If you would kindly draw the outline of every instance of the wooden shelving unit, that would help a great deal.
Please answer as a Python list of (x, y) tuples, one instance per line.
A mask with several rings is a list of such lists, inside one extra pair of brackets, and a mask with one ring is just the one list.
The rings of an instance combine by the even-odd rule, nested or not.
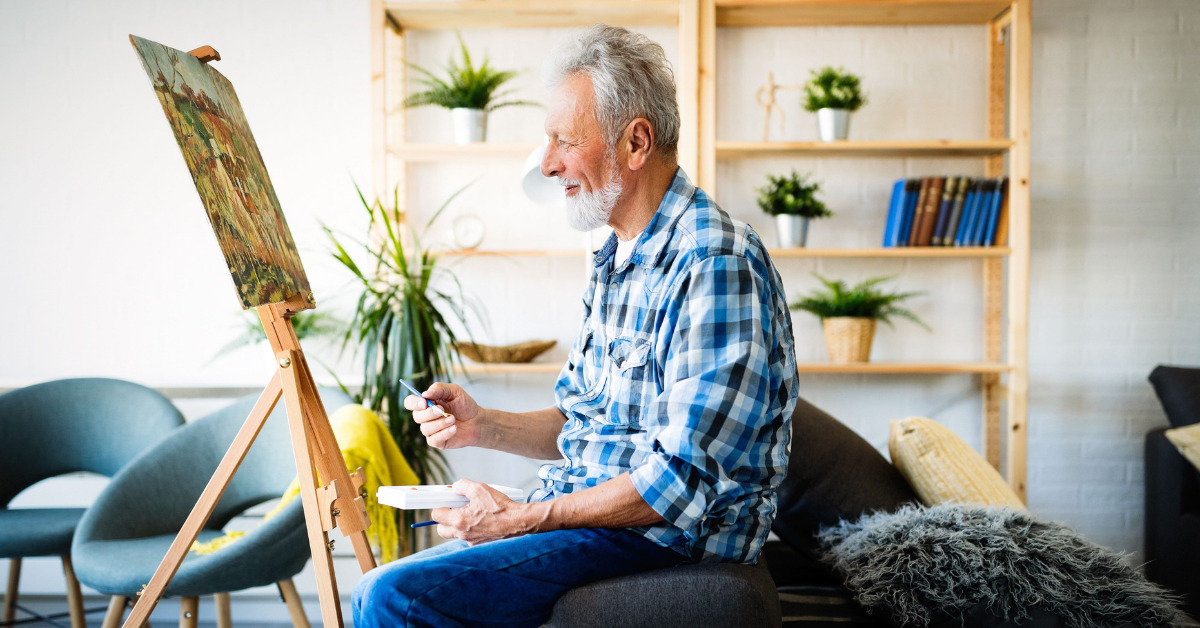
[[(440, 146), (407, 143), (404, 112), (396, 106), (405, 95), (404, 37), (407, 31), (428, 29), (584, 27), (597, 22), (628, 26), (671, 26), (679, 29), (679, 63), (675, 70), (681, 119), (679, 163), (711, 195), (720, 200), (716, 186), (717, 160), (768, 158), (956, 158), (984, 160), (986, 176), (1010, 176), (1008, 245), (990, 248), (884, 248), (770, 250), (773, 258), (881, 258), (979, 261), (982, 271), (984, 326), (983, 358), (977, 362), (832, 364), (807, 363), (797, 366), (800, 373), (895, 374), (967, 374), (980, 377), (983, 411), (984, 456), (998, 468), (1003, 468), (1018, 495), (1025, 497), (1028, 376), (1028, 332), (1030, 116), (1030, 0), (478, 0), (439, 2), (371, 2), (371, 44), (375, 193), (381, 195), (398, 185), (405, 200), (408, 163), (422, 162), (525, 159), (535, 144)], [(716, 139), (716, 28), (795, 26), (888, 25), (938, 25), (942, 24), (985, 24), (987, 48), (985, 71), (988, 83), (987, 138), (966, 140), (928, 139), (891, 141), (799, 142), (737, 142)], [(524, 258), (587, 258), (586, 250), (537, 250), (445, 251), (443, 255)], [(557, 373), (562, 365), (554, 363), (467, 365), (470, 373)]]
[[(770, 251), (774, 258), (820, 257), (979, 258), (982, 270), (984, 326), (983, 360), (977, 363), (939, 364), (800, 365), (803, 372), (905, 373), (968, 373), (980, 376), (983, 412), (984, 456), (995, 466), (1006, 470), (1010, 484), (1023, 499), (1026, 488), (1026, 454), (1028, 367), (1028, 302), (1030, 205), (1029, 186), (1030, 151), (1029, 131), (1031, 57), (1030, 50), (1030, 0), (697, 0), (700, 5), (700, 47), (699, 186), (720, 200), (716, 184), (717, 160), (768, 158), (954, 158), (984, 159), (986, 177), (1005, 175), (1010, 176), (1008, 246), (985, 249), (925, 247), (921, 248)], [(987, 120), (987, 138), (977, 140), (931, 140), (812, 142), (738, 142), (716, 138), (717, 28), (792, 26), (931, 25), (941, 24), (985, 24), (987, 51), (984, 72), (987, 78), (988, 100), (986, 110), (979, 113)]]

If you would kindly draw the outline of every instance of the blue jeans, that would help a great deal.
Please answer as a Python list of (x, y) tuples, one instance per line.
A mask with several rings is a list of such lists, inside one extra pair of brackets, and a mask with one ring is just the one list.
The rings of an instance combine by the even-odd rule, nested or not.
[(370, 628), (475, 626), (538, 627), (548, 619), (558, 597), (573, 588), (605, 579), (668, 567), (690, 561), (682, 554), (655, 544), (630, 530), (587, 528), (528, 535), (469, 547), (462, 541), (451, 541), (378, 568), (365, 574), (353, 591), (352, 602), (355, 628)]

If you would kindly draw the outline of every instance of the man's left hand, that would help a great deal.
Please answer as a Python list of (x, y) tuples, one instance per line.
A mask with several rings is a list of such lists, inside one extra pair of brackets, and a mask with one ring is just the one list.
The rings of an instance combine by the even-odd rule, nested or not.
[(432, 510), (431, 518), (438, 522), (437, 533), (444, 538), (461, 539), (472, 545), (524, 535), (534, 530), (524, 521), (529, 505), (513, 501), (502, 493), (485, 484), (466, 479), (461, 479), (453, 484), (455, 492), (468, 498), (470, 503), (459, 508), (440, 508)]

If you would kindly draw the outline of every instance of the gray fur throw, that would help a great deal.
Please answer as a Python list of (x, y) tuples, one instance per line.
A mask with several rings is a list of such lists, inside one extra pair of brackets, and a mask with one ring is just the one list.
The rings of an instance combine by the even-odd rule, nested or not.
[(950, 504), (933, 507), (904, 506), (896, 512), (867, 515), (858, 520), (823, 529), (818, 535), (827, 563), (840, 574), (860, 605), (879, 617), (889, 617), (898, 626), (928, 626), (934, 616), (962, 619), (965, 612), (983, 602), (996, 615), (1019, 622), (1029, 618), (1028, 609), (1036, 606), (1059, 617), (1063, 625), (1073, 628), (1113, 627), (1128, 624), (1149, 627), (1169, 626), (1185, 617), (1173, 606), (1177, 599), (1126, 564), (1123, 556), (1090, 542), (1063, 525), (1039, 521), (1026, 512), (1008, 508)]

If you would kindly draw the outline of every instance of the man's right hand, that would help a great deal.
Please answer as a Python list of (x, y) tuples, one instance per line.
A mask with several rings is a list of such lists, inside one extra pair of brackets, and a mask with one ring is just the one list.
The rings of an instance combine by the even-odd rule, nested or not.
[[(423, 398), (413, 395), (407, 396), (404, 401), (405, 408), (412, 411), (414, 420), (420, 424), (421, 432), (426, 438), (429, 445), (438, 449), (453, 449), (477, 445), (480, 439), (481, 419), (484, 410), (458, 385), (437, 382), (423, 393)], [(436, 407), (426, 407), (425, 398), (451, 415), (445, 418)]]

